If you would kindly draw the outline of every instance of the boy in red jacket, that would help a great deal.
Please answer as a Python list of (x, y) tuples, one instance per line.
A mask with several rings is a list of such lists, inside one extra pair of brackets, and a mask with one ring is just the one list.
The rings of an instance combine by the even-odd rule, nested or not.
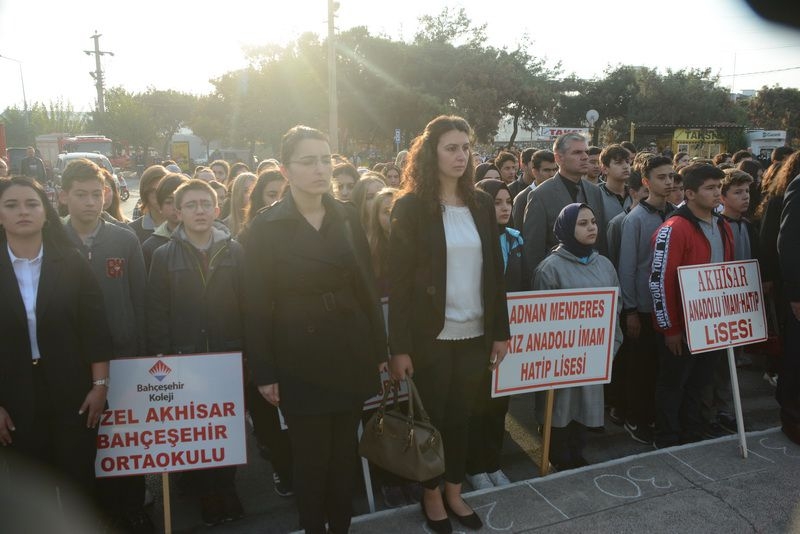
[(681, 266), (732, 261), (735, 255), (731, 229), (727, 222), (715, 213), (715, 208), (720, 204), (722, 171), (710, 165), (698, 163), (687, 166), (681, 170), (686, 201), (653, 235), (654, 250), (650, 282), (650, 290), (653, 298), (655, 325), (659, 339), (659, 371), (656, 389), (656, 423), (654, 446), (661, 448), (702, 439), (706, 424), (702, 414), (702, 401), (703, 389), (712, 382), (715, 361), (724, 355), (721, 350), (692, 355), (687, 347), (677, 268)]

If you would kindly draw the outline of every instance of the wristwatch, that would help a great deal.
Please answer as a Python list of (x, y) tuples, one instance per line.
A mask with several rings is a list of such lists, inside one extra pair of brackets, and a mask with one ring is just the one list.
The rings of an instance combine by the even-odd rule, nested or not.
[(108, 377), (104, 377), (106, 378), (97, 379), (92, 381), (93, 386), (101, 386), (108, 387), (109, 385), (109, 381), (110, 381)]

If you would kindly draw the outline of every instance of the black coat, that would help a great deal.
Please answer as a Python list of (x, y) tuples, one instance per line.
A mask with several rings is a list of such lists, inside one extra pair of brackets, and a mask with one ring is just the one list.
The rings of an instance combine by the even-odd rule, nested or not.
[(202, 271), (198, 257), (191, 244), (184, 240), (180, 227), (174, 232), (170, 241), (156, 250), (151, 261), (147, 293), (148, 350), (150, 354), (186, 354), (216, 352), (237, 352), (243, 350), (243, 292), (243, 251), (241, 246), (229, 238), (216, 241), (209, 251), (209, 264), (207, 274)]
[(800, 301), (800, 240), (800, 178), (795, 177), (786, 190), (780, 222), (780, 228), (777, 240), (777, 248), (779, 255), (779, 264), (785, 291), (786, 299), (790, 302), (796, 302)]
[[(78, 417), (78, 410), (92, 387), (91, 363), (108, 361), (113, 355), (112, 339), (106, 316), (102, 292), (87, 262), (74, 248), (58, 247), (45, 241), (36, 304), (37, 338), (43, 368), (35, 372), (42, 372), (49, 387), (51, 404), (42, 408), (55, 419), (71, 425), (82, 424), (85, 429), (85, 415)], [(14, 434), (15, 444), (22, 444), (31, 433), (34, 410), (33, 394), (34, 386), (31, 349), (25, 308), (4, 238), (0, 243), (0, 294), (3, 298), (0, 308), (0, 405), (7, 410), (17, 429)]]
[(319, 231), (312, 227), (298, 211), (292, 196), (288, 194), (280, 201), (260, 213), (252, 222), (245, 235), (247, 294), (247, 329), (246, 352), (254, 382), (258, 385), (279, 384), (282, 411), (292, 414), (322, 414), (350, 410), (379, 389), (378, 364), (387, 358), (385, 327), (379, 302), (375, 292), (368, 245), (355, 208), (351, 204), (339, 202), (326, 194), (323, 198), (326, 214)]
[[(434, 213), (412, 193), (399, 198), (393, 207), (389, 251), (390, 288), (389, 305), (389, 345), (392, 354), (410, 354), (416, 368), (424, 367), (431, 363), (429, 359), (433, 342), (444, 327), (445, 319), (446, 279), (447, 265), (445, 232), (441, 212)], [(484, 333), (487, 344), (487, 361), (492, 341), (502, 341), (510, 338), (504, 277), (504, 266), (501, 254), (499, 236), (493, 200), (487, 193), (476, 191), (477, 207), (470, 210), (482, 243), (482, 294), (484, 306)]]

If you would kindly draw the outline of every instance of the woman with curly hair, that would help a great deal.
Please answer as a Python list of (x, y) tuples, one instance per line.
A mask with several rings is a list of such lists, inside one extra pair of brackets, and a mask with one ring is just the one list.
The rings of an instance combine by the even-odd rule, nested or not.
[(421, 397), (434, 424), (442, 434), (445, 455), (444, 494), (439, 491), (440, 478), (425, 481), (422, 508), (428, 527), (437, 533), (453, 531), (448, 512), (467, 528), (479, 530), (483, 523), (461, 496), (461, 487), (465, 472), (468, 419), (485, 367), (496, 368), (505, 357), (509, 332), (503, 264), (493, 198), (475, 188), (471, 149), (472, 130), (464, 119), (456, 116), (440, 116), (428, 123), (423, 133), (413, 141), (404, 170), (404, 185), (392, 211), (392, 229), (389, 240), (389, 326), (390, 364), (393, 378), (400, 379), (413, 375)]

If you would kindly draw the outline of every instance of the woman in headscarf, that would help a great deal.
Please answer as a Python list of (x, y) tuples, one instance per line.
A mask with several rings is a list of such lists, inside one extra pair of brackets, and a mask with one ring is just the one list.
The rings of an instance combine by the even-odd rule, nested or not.
[[(609, 287), (619, 287), (617, 274), (610, 260), (600, 255), (594, 247), (599, 231), (593, 211), (587, 204), (574, 203), (566, 206), (560, 213), (554, 225), (554, 232), (559, 244), (548, 257), (539, 264), (534, 275), (534, 290), (545, 290)], [(556, 390), (553, 412), (551, 448), (551, 463), (559, 470), (574, 468), (589, 464), (583, 456), (585, 427), (594, 428), (604, 426), (604, 400), (603, 385), (589, 385)], [(544, 422), (545, 393), (536, 393), (536, 413), (540, 424)], [(622, 331), (617, 323), (614, 338), (614, 354), (622, 343)]]
[[(495, 486), (508, 485), (510, 481), (500, 468), (500, 463), (505, 427), (505, 415), (508, 410), (509, 396), (491, 398), (491, 371), (487, 368), (484, 372), (479, 389), (480, 393), (473, 407), (469, 423), (469, 436), (466, 466), (467, 479), (474, 489), (483, 489)], [(487, 178), (477, 182), (476, 188), (484, 191), (494, 198), (495, 213), (499, 231), (507, 292), (528, 290), (528, 284), (524, 274), (527, 270), (524, 264), (523, 249), (523, 241), (519, 231), (507, 226), (511, 217), (513, 200), (507, 185), (500, 180)]]

